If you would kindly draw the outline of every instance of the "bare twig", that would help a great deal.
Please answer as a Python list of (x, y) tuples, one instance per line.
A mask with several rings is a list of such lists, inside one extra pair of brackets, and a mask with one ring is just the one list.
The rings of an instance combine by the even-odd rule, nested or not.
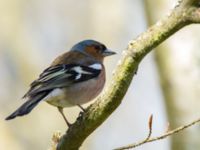
[[(149, 118), (148, 126), (149, 130), (148, 136), (143, 140), (134, 144), (134, 147), (137, 147), (144, 144), (145, 143), (149, 140), (152, 134), (152, 129), (153, 119), (153, 115), (151, 114)], [(120, 150), (124, 148), (128, 147), (127, 145), (126, 147), (122, 147), (114, 149), (115, 150)]]
[(58, 131), (54, 133), (51, 140), (51, 147), (47, 150), (56, 150), (57, 145), (60, 140), (61, 136), (61, 133), (62, 132)]
[(149, 129), (149, 133), (146, 139), (144, 140), (147, 141), (150, 139), (150, 138), (152, 134), (152, 129), (153, 119), (153, 115), (151, 113), (151, 117), (150, 115), (148, 125)]
[(167, 138), (169, 136), (173, 135), (182, 131), (198, 123), (200, 123), (200, 117), (199, 119), (192, 121), (192, 122), (185, 125), (179, 127), (173, 130), (167, 132), (160, 136), (155, 137), (146, 139), (140, 142), (138, 142), (125, 146), (115, 149), (116, 150), (123, 150), (135, 148), (145, 144), (148, 143), (156, 141)]

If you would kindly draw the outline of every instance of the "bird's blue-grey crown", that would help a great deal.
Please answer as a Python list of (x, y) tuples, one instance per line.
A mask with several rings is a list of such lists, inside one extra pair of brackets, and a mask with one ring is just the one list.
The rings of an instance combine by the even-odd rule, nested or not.
[(87, 46), (98, 45), (103, 45), (103, 44), (94, 40), (84, 40), (74, 45), (71, 49), (71, 51), (76, 51), (83, 52)]
[(115, 54), (116, 54), (116, 53), (108, 49), (107, 48), (105, 45), (97, 41), (93, 40), (86, 40), (82, 41), (76, 44), (72, 47), (70, 51), (77, 51), (82, 53), (86, 55), (88, 55), (85, 51), (86, 47), (89, 46), (96, 46), (97, 48), (101, 48), (102, 50), (102, 54), (105, 58), (105, 56), (109, 56)]

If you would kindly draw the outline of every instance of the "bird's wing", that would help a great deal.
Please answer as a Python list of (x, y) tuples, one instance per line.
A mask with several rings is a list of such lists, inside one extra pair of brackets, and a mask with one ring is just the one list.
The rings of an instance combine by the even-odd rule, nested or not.
[(41, 73), (38, 79), (31, 83), (31, 85), (30, 90), (23, 96), (26, 97), (30, 97), (34, 96), (43, 92), (50, 91), (56, 88), (61, 88), (65, 87), (70, 86), (77, 83), (86, 81), (97, 77), (103, 69), (101, 64), (100, 63), (97, 63), (87, 66), (77, 64), (73, 64), (61, 65), (52, 66), (43, 71), (42, 75)]

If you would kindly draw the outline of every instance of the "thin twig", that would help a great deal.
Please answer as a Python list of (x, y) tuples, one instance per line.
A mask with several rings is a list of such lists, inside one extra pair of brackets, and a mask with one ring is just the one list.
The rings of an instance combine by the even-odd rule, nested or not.
[[(135, 143), (135, 147), (137, 147), (144, 144), (145, 143), (149, 140), (152, 134), (152, 129), (153, 119), (153, 115), (151, 114), (149, 118), (148, 124), (149, 132), (147, 137), (143, 140), (137, 143)], [(122, 147), (114, 149), (115, 150), (120, 150), (126, 147)]]
[(153, 114), (151, 114), (149, 120), (148, 124), (149, 128), (149, 133), (146, 139), (147, 142), (150, 138), (152, 134), (152, 130), (153, 118)]
[(53, 134), (51, 142), (51, 147), (47, 150), (56, 150), (57, 145), (60, 140), (61, 136), (61, 132), (59, 131), (57, 131)]
[(147, 143), (149, 143), (155, 141), (156, 141), (167, 138), (169, 136), (173, 135), (182, 131), (200, 122), (200, 117), (199, 119), (192, 121), (192, 122), (185, 125), (179, 127), (173, 130), (169, 131), (162, 135), (157, 137), (150, 138), (146, 140), (146, 139), (140, 142), (136, 142), (136, 143), (125, 146), (115, 149), (116, 150), (122, 150), (131, 149), (137, 147), (138, 147)]

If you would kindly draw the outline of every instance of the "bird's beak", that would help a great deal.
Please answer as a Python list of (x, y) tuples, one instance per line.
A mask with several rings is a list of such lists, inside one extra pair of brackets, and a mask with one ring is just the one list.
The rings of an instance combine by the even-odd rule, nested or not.
[(103, 55), (104, 57), (109, 56), (116, 54), (117, 53), (108, 49), (106, 49), (103, 53)]

